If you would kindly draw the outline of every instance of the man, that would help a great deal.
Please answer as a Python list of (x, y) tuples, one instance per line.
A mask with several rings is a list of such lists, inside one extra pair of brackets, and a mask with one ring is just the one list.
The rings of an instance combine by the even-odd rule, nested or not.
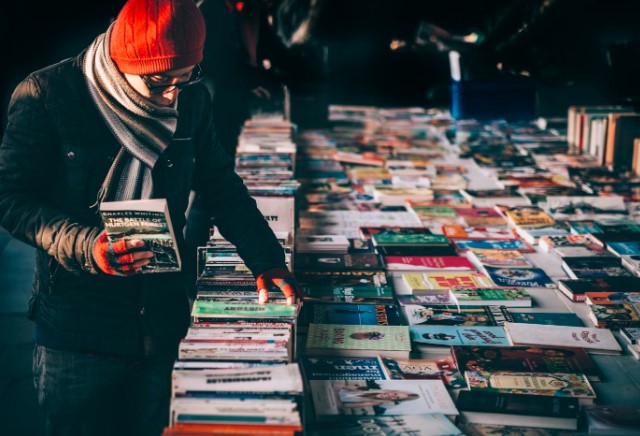
[(129, 0), (109, 28), (78, 56), (33, 73), (17, 86), (9, 105), (7, 126), (0, 150), (0, 224), (15, 237), (37, 248), (36, 272), (29, 316), (35, 320), (34, 380), (50, 434), (112, 434), (159, 435), (167, 422), (172, 364), (189, 323), (188, 280), (182, 273), (138, 274), (151, 255), (142, 241), (107, 241), (97, 212), (102, 201), (166, 197), (175, 229), (182, 229), (191, 188), (196, 192), (201, 205), (215, 220), (222, 234), (235, 245), (256, 279), (260, 302), (267, 302), (269, 286), (277, 285), (293, 304), (298, 288), (285, 265), (283, 250), (217, 141), (212, 123), (210, 97), (198, 81), (205, 37), (204, 19), (192, 0)]

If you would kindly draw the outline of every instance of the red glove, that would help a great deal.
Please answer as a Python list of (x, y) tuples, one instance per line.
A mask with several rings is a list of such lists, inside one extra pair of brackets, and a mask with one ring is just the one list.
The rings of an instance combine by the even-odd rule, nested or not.
[(143, 266), (149, 263), (154, 254), (151, 251), (141, 250), (145, 245), (143, 240), (127, 240), (123, 239), (113, 242), (109, 241), (105, 232), (102, 232), (95, 242), (92, 253), (95, 263), (101, 271), (109, 275), (126, 276), (132, 275), (141, 272)]
[(271, 287), (276, 286), (281, 290), (287, 299), (287, 304), (289, 305), (295, 303), (297, 298), (302, 298), (302, 291), (292, 273), (288, 270), (284, 268), (273, 268), (261, 273), (256, 279), (256, 284), (259, 297), (259, 303), (266, 303), (268, 300), (268, 292)]

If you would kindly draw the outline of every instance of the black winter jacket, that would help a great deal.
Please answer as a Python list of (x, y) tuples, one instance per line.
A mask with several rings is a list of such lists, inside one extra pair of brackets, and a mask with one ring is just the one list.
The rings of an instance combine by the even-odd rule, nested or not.
[[(90, 96), (81, 67), (84, 56), (83, 52), (77, 58), (69, 59), (31, 74), (16, 87), (9, 104), (8, 121), (0, 151), (0, 224), (15, 237), (37, 248), (36, 272), (30, 313), (37, 322), (54, 330), (67, 340), (88, 351), (120, 355), (138, 356), (152, 352), (174, 352), (189, 323), (189, 311), (186, 276), (181, 273), (154, 274), (125, 277), (108, 276), (97, 270), (91, 258), (92, 246), (102, 227), (94, 206), (98, 191), (120, 146), (105, 123)], [(214, 217), (222, 234), (235, 245), (254, 276), (269, 268), (284, 267), (284, 257), (280, 245), (216, 139), (212, 121), (209, 95), (204, 87), (198, 84), (181, 91), (178, 102), (179, 119), (175, 136), (153, 170), (154, 196), (167, 198), (175, 233), (182, 235), (190, 191), (195, 189), (207, 214)], [(197, 256), (194, 251), (182, 256)]]

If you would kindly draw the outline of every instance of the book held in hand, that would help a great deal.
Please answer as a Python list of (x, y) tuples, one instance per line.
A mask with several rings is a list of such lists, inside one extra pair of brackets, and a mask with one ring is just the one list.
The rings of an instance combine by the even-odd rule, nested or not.
[(150, 263), (142, 267), (142, 273), (176, 272), (181, 270), (181, 260), (176, 237), (173, 229), (166, 199), (147, 199), (143, 200), (134, 200), (101, 202), (100, 207), (100, 213), (109, 241), (114, 242), (121, 239), (132, 240), (138, 239), (145, 241), (145, 247), (141, 250), (149, 250), (154, 254)]

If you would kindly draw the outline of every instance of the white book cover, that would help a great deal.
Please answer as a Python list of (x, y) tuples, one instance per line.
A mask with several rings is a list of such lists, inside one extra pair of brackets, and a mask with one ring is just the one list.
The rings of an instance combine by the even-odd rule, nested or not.
[(310, 386), (316, 417), (320, 420), (329, 420), (344, 416), (371, 415), (381, 416), (410, 415), (429, 413), (442, 413), (449, 416), (458, 415), (458, 411), (442, 380), (310, 380)]
[(173, 373), (172, 379), (173, 396), (179, 396), (191, 392), (273, 393), (278, 392), (299, 395), (303, 390), (303, 383), (297, 362), (292, 364), (248, 368), (226, 369), (217, 369), (197, 371), (177, 371)]
[(609, 329), (590, 327), (558, 326), (554, 325), (536, 325), (536, 329), (532, 329), (530, 325), (525, 323), (518, 323), (506, 322), (504, 326), (506, 333), (513, 345), (518, 346), (518, 345), (563, 346), (584, 348), (589, 352), (600, 354), (620, 354), (622, 350), (620, 345), (613, 334)]

